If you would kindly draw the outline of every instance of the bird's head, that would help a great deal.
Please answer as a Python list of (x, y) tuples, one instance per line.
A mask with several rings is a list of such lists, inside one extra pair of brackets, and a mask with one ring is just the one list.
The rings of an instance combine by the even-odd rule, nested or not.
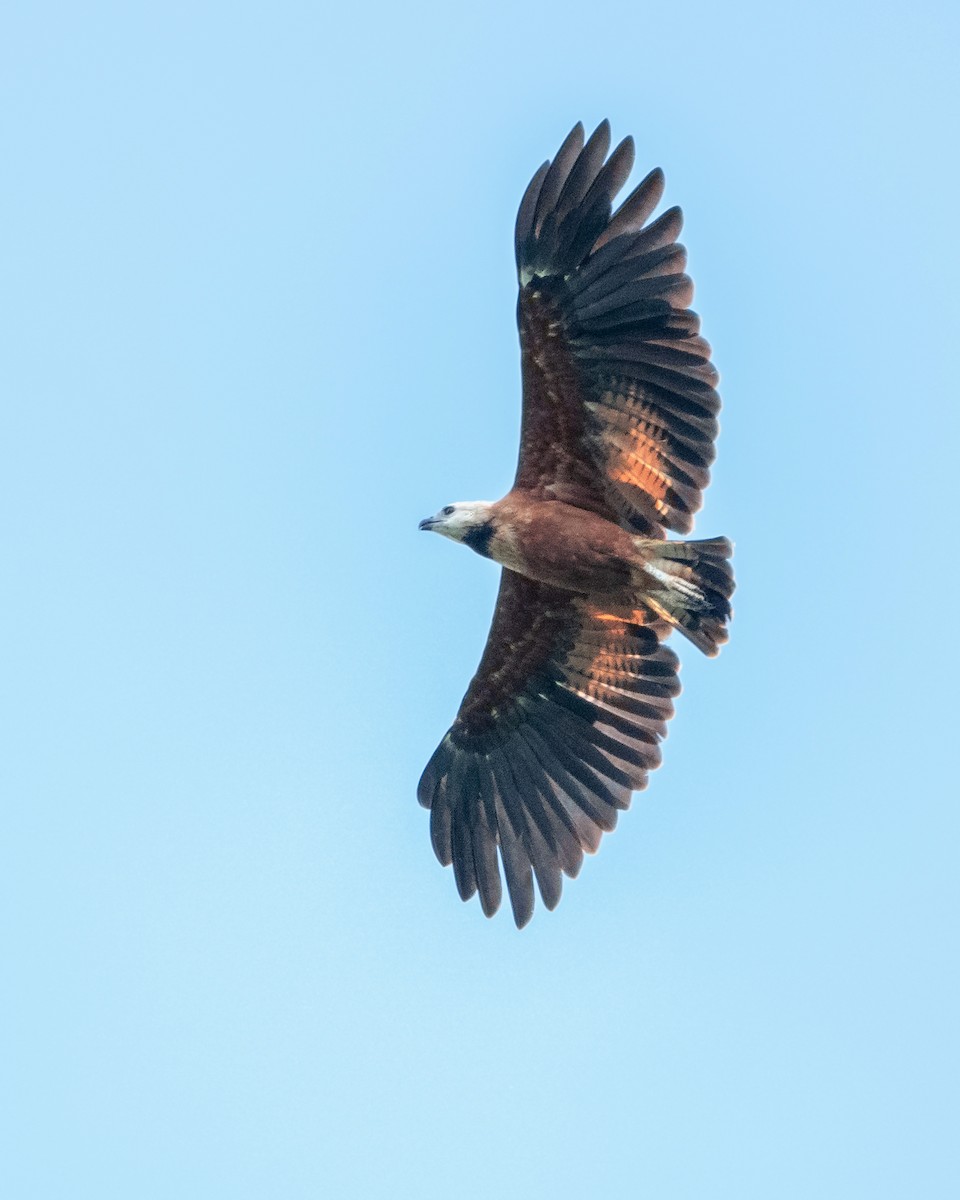
[(419, 523), (419, 529), (436, 532), (458, 542), (463, 542), (482, 554), (487, 554), (488, 544), (493, 532), (492, 517), (493, 503), (486, 501), (469, 501), (447, 505), (432, 517), (426, 518)]

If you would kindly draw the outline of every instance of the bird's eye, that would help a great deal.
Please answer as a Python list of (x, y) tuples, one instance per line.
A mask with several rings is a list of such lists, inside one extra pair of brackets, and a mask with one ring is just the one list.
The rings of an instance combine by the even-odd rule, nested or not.
[(454, 508), (451, 504), (442, 508), (442, 516), (451, 516), (454, 512)]

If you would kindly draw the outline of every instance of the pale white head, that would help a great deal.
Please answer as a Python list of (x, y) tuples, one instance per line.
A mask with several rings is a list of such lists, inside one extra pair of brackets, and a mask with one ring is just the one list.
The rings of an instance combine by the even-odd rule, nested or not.
[(419, 529), (436, 532), (455, 541), (464, 542), (483, 554), (493, 532), (492, 519), (493, 502), (485, 501), (467, 501), (447, 505), (434, 516), (423, 520), (419, 523)]

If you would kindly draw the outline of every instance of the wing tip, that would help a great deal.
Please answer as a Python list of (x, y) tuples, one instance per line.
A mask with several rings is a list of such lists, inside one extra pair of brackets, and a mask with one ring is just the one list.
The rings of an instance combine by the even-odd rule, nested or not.
[(524, 929), (530, 922), (533, 916), (534, 910), (534, 905), (532, 901), (530, 904), (519, 907), (512, 904), (512, 912), (515, 925), (518, 931)]

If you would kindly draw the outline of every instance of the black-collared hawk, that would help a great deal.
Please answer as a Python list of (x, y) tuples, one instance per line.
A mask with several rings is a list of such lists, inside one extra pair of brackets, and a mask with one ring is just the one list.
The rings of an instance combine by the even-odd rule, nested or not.
[(733, 582), (729, 540), (666, 540), (666, 532), (689, 533), (708, 481), (718, 427), (717, 374), (694, 312), (678, 207), (650, 220), (664, 189), (663, 172), (652, 170), (614, 212), (613, 203), (633, 168), (634, 142), (628, 137), (609, 156), (610, 130), (605, 120), (585, 143), (581, 123), (533, 177), (521, 201), (515, 234), (523, 403), (519, 461), (513, 489), (500, 501), (450, 504), (419, 526), (459, 541), (502, 566), (501, 584), (486, 648), (458, 712), (420, 779), (418, 799), (429, 810), (432, 844), (441, 864), (452, 865), (461, 898), (477, 894), (488, 917), (501, 906), (503, 873), (517, 927), (529, 922), (534, 906), (534, 878), (546, 908), (558, 905), (563, 873), (573, 878), (661, 759), (660, 747), (679, 687), (677, 655), (663, 643), (674, 628), (710, 656), (726, 641)]

